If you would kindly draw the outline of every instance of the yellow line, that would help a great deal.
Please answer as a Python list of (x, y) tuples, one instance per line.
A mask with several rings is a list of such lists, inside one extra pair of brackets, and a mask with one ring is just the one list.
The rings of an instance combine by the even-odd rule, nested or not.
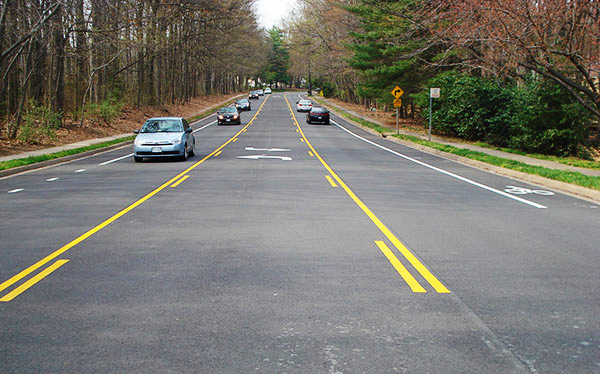
[(308, 154), (311, 156), (309, 157), (314, 157), (314, 154), (310, 151), (308, 151)]
[(233, 139), (233, 142), (237, 142), (238, 138), (237, 137)]
[(336, 188), (338, 187), (337, 185), (329, 175), (324, 176), (326, 177), (326, 178), (329, 182), (332, 187)]
[[(90, 230), (65, 245), (52, 253), (4, 282), (0, 284), (0, 292), (14, 284), (39, 268), (45, 264), (59, 256), (73, 247), (96, 233), (146, 201), (189, 172), (199, 166), (215, 154), (231, 143), (233, 139), (240, 135), (243, 129), (247, 128), (255, 119), (256, 114), (248, 124), (231, 138), (201, 160), (192, 165), (151, 192), (137, 201)], [(267, 102), (268, 98), (261, 104), (261, 108)]]
[(296, 129), (296, 132), (299, 133), (299, 131), (300, 130)]
[(58, 260), (38, 274), (27, 281), (0, 299), (0, 302), (8, 302), (12, 300), (19, 295), (34, 285), (66, 263), (70, 260)]
[(213, 157), (217, 157), (223, 152), (221, 151), (220, 151), (216, 153)]
[(305, 140), (303, 138), (299, 139), (303, 142), (305, 142)]
[(382, 241), (375, 241), (376, 244), (383, 253), (409, 286), (413, 292), (418, 293), (425, 293), (427, 292), (410, 273), (392, 252), (386, 244)]
[[(346, 192), (350, 197), (363, 211), (382, 232), (412, 265), (431, 285), (438, 293), (451, 293), (412, 253), (404, 245), (378, 218), (354, 193), (321, 157), (306, 137), (296, 119), (294, 118), (297, 127), (306, 143), (331, 175)], [(293, 112), (285, 94), (284, 96), (289, 109), (293, 115)]]
[(169, 187), (174, 188), (181, 184), (181, 183), (190, 177), (189, 175), (186, 175), (180, 179)]

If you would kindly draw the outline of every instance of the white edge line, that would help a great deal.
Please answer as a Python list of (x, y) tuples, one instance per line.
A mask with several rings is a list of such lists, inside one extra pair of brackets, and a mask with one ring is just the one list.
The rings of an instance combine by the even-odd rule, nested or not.
[(387, 148), (360, 136), (354, 133), (332, 120), (330, 121), (343, 130), (355, 137), (375, 146), (405, 159), (436, 171), (451, 177), (500, 195), (540, 209), (546, 209), (547, 207), (543, 205), (518, 197), (497, 189), (482, 184), (461, 176), (436, 167), (410, 157)]
[(133, 153), (126, 155), (118, 158), (101, 163), (99, 165), (103, 166), (129, 157), (133, 156)]
[(16, 193), (20, 192), (24, 190), (23, 188), (18, 188), (20, 189), (14, 189), (10, 191), (8, 191), (9, 194)]
[(208, 124), (204, 126), (193, 131), (194, 133), (198, 131), (202, 130), (216, 123), (218, 121), (214, 120), (216, 121), (211, 122)]

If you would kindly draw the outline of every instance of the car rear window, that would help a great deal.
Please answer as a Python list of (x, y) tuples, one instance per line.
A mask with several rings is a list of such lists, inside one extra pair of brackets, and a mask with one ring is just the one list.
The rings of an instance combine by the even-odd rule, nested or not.
[(328, 110), (324, 108), (313, 107), (313, 110), (312, 108), (311, 112), (316, 113), (328, 113)]

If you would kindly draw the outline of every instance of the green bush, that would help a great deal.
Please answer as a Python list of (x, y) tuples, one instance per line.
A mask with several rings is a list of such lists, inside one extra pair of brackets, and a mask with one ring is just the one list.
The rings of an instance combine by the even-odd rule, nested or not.
[(20, 127), (18, 133), (18, 137), (21, 141), (32, 144), (42, 143), (47, 138), (52, 139), (56, 139), (56, 130), (62, 125), (62, 114), (54, 111), (42, 105), (38, 105), (35, 101), (32, 100), (29, 105), (29, 109), (23, 117), (23, 123)]
[[(441, 87), (441, 98), (433, 99), (432, 127), (435, 132), (474, 141), (483, 141), (498, 147), (508, 147), (524, 151), (562, 156), (577, 155), (587, 137), (590, 115), (569, 93), (553, 82), (531, 78), (520, 87), (511, 82), (502, 87), (492, 80), (454, 72), (440, 74), (429, 82), (429, 87)], [(429, 90), (413, 95), (428, 123), (429, 117)]]
[(112, 95), (98, 104), (90, 104), (86, 106), (86, 112), (93, 116), (96, 116), (104, 120), (105, 122), (110, 123), (120, 115), (122, 110), (123, 105), (117, 100), (115, 96)]

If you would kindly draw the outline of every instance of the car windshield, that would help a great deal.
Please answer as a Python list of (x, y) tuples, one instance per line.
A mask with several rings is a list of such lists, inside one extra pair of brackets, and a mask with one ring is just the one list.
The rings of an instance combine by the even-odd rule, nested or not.
[(248, 100), (246, 99), (242, 99), (244, 100), (238, 100), (237, 103), (240, 104), (247, 104), (248, 102)]
[(144, 125), (141, 131), (143, 133), (148, 133), (169, 132), (183, 132), (182, 124), (177, 120), (148, 120)]
[(226, 107), (221, 109), (221, 113), (237, 113), (237, 109), (236, 108)]

